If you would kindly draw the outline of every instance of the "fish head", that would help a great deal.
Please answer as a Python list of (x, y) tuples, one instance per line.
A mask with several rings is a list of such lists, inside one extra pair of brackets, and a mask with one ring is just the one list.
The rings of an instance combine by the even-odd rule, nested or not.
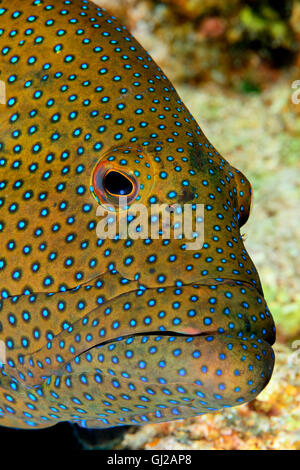
[[(128, 381), (146, 382), (148, 394), (157, 395), (162, 407), (167, 407), (171, 417), (186, 416), (201, 412), (213, 411), (247, 402), (255, 397), (268, 383), (273, 370), (274, 356), (271, 346), (275, 339), (274, 323), (265, 301), (257, 272), (245, 248), (240, 230), (248, 220), (252, 199), (252, 189), (249, 181), (240, 171), (228, 164), (205, 138), (197, 124), (190, 118), (191, 125), (179, 142), (157, 142), (141, 147), (117, 147), (105, 154), (93, 169), (92, 192), (98, 203), (117, 216), (111, 220), (120, 229), (123, 222), (124, 238), (118, 232), (116, 237), (109, 241), (109, 251), (116, 254), (114, 269), (127, 279), (136, 280), (142, 285), (134, 295), (136, 300), (121, 299), (124, 316), (120, 321), (125, 327), (118, 327), (118, 332), (125, 335), (102, 347), (102, 359), (110, 364), (118, 357), (124, 358), (112, 368), (114, 374), (126, 377)], [(123, 206), (120, 197), (114, 202), (104, 177), (111, 172), (120, 173), (123, 177), (115, 180), (130, 194)], [(196, 235), (189, 228), (185, 234), (183, 225), (194, 217), (199, 219)], [(132, 393), (140, 399), (142, 391), (138, 386)], [(136, 326), (136, 333), (132, 335), (128, 325)], [(132, 182), (129, 186), (123, 176)], [(185, 218), (185, 210), (191, 219)], [(144, 217), (139, 217), (145, 208)], [(146, 233), (141, 234), (146, 225)]]
[[(29, 425), (21, 409), (22, 426), (50, 425), (62, 420), (82, 421), (93, 427), (150, 421), (161, 421), (194, 415), (244, 403), (252, 399), (264, 388), (271, 376), (275, 358), (271, 346), (275, 339), (274, 324), (264, 298), (258, 274), (245, 248), (240, 230), (249, 215), (252, 190), (247, 178), (224, 159), (208, 140), (162, 71), (125, 28), (103, 10), (86, 1), (58, 2), (49, 6), (40, 1), (30, 2), (14, 1), (14, 12), (9, 2), (4, 0), (1, 15), (12, 31), (23, 30), (24, 18), (27, 26), (23, 39), (0, 29), (1, 58), (0, 77), (6, 84), (7, 106), (1, 108), (0, 145), (0, 226), (1, 248), (0, 259), (1, 321), (0, 338), (8, 346), (5, 377), (13, 378), (23, 391), (16, 394), (16, 402), (26, 403), (25, 390), (38, 388), (43, 404), (33, 412)], [(48, 409), (58, 404), (59, 411), (55, 416)]]

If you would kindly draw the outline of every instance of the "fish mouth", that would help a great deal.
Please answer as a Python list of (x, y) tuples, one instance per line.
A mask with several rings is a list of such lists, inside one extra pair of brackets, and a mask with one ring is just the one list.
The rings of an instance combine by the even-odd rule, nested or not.
[[(125, 334), (113, 336), (86, 349), (80, 355), (79, 366), (84, 368), (87, 360), (102, 374), (104, 382), (126, 389), (130, 387), (138, 391), (136, 399), (141, 400), (145, 391), (151, 393), (154, 410), (157, 403), (170, 410), (172, 403), (177, 404), (174, 413), (183, 413), (185, 417), (239, 405), (252, 400), (260, 393), (270, 380), (274, 365), (274, 354), (271, 346), (275, 340), (275, 330), (272, 318), (260, 291), (249, 284), (237, 281), (226, 280), (215, 288), (215, 284), (209, 285), (197, 284), (181, 286), (186, 295), (199, 309), (196, 321), (186, 321), (182, 326), (159, 328), (155, 329), (145, 328), (137, 332), (128, 332), (125, 328)], [(214, 315), (219, 318), (217, 323), (207, 321)], [(71, 372), (78, 373), (77, 366), (73, 363)], [(201, 293), (196, 300), (195, 292)], [(207, 307), (215, 304), (219, 307)], [(231, 302), (231, 312), (228, 306)], [(210, 293), (217, 292), (217, 296)]]
[[(43, 387), (43, 393), (51, 402), (57, 392), (56, 385), (71, 383), (78, 396), (88, 392), (94, 400), (89, 416), (98, 417), (93, 427), (123, 424), (142, 424), (144, 418), (163, 421), (197, 415), (243, 404), (254, 399), (270, 381), (274, 365), (274, 355), (271, 345), (276, 338), (273, 320), (263, 297), (259, 290), (247, 283), (228, 280), (217, 283), (212, 281), (206, 284), (190, 284), (179, 287), (171, 286), (162, 289), (150, 288), (125, 292), (103, 303), (73, 323), (70, 327), (57, 334), (50, 343), (23, 360), (23, 365), (7, 370), (8, 374), (23, 382), (26, 388)], [(47, 302), (56, 305), (61, 294), (43, 297), (43, 306)], [(112, 416), (110, 406), (116, 406), (119, 411)], [(81, 293), (79, 289), (71, 294), (80, 299)]]
[[(18, 367), (28, 387), (34, 387), (54, 377), (72, 376), (78, 377), (82, 374), (94, 374), (97, 370), (106, 381), (113, 377), (125, 386), (129, 379), (138, 384), (149, 383), (157, 394), (161, 394), (162, 380), (166, 380), (172, 393), (177, 393), (173, 387), (181, 387), (189, 391), (186, 399), (199, 400), (199, 393), (206, 397), (201, 406), (213, 408), (236, 405), (254, 398), (270, 379), (274, 363), (274, 356), (271, 346), (275, 340), (275, 330), (273, 320), (261, 292), (251, 284), (240, 281), (226, 280), (219, 282), (212, 280), (206, 284), (200, 283), (187, 284), (180, 287), (170, 286), (163, 289), (147, 288), (142, 291), (136, 289), (119, 295), (103, 303), (72, 324), (70, 328), (62, 331), (47, 345), (26, 359), (22, 368)], [(218, 388), (224, 386), (226, 391), (218, 394)], [(50, 303), (56, 301), (54, 295), (48, 298)], [(233, 386), (242, 393), (233, 392)], [(81, 295), (79, 290), (71, 295)]]
[(105, 346), (116, 343), (120, 341), (126, 340), (130, 338), (136, 338), (157, 337), (155, 338), (162, 337), (173, 338), (177, 337), (188, 338), (203, 337), (207, 337), (212, 335), (221, 334), (216, 331), (206, 332), (191, 328), (187, 328), (187, 329), (180, 332), (168, 330), (163, 331), (157, 330), (140, 332), (112, 338), (108, 340), (100, 342), (97, 344), (92, 346), (76, 356), (79, 357), (84, 354), (95, 349), (98, 349)]
[[(195, 289), (196, 293), (198, 288), (202, 297), (202, 304), (206, 303), (203, 299), (203, 291), (205, 288), (207, 294), (210, 289), (214, 290), (223, 289), (222, 294), (227, 296), (227, 298), (231, 298), (233, 291), (239, 289), (244, 296), (252, 299), (256, 298), (257, 304), (251, 305), (247, 302), (240, 301), (239, 309), (250, 309), (252, 313), (252, 326), (249, 314), (237, 314), (240, 320), (238, 332), (234, 328), (230, 321), (223, 327), (208, 328), (210, 321), (209, 317), (204, 317), (205, 329), (200, 328), (198, 321), (193, 321), (189, 325), (185, 324), (171, 328), (167, 328), (162, 325), (158, 328), (153, 330), (149, 329), (141, 330), (137, 332), (129, 332), (101, 341), (86, 349), (81, 353), (85, 353), (94, 348), (98, 348), (124, 339), (128, 337), (156, 336), (171, 337), (208, 337), (212, 335), (231, 334), (240, 336), (250, 336), (260, 338), (266, 342), (271, 346), (275, 341), (275, 326), (271, 315), (265, 302), (261, 288), (245, 281), (234, 280), (227, 278), (216, 281), (216, 279), (207, 279), (205, 284), (203, 282), (196, 282), (182, 285), (181, 290), (186, 292), (186, 289)], [(255, 324), (257, 321), (254, 314), (258, 304), (261, 309), (259, 317), (261, 327), (264, 319), (266, 323), (265, 328), (260, 328)], [(216, 297), (212, 296), (208, 299), (213, 305), (220, 293), (219, 292)], [(229, 317), (228, 307), (223, 306), (223, 313)], [(178, 290), (174, 285), (167, 288), (176, 292)], [(196, 303), (199, 308), (199, 297), (195, 296)], [(204, 313), (207, 309), (202, 305), (203, 317)], [(120, 296), (125, 298), (129, 294), (125, 293)], [(150, 290), (155, 291), (154, 287), (145, 289)], [(228, 285), (228, 291), (224, 289)], [(220, 310), (219, 305), (216, 310)], [(213, 310), (212, 306), (209, 310)]]

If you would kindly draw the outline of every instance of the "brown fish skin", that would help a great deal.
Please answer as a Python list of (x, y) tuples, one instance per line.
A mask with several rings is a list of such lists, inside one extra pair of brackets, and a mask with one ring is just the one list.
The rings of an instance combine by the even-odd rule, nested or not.
[[(239, 228), (248, 220), (252, 190), (247, 178), (220, 156), (204, 135), (170, 83), (148, 54), (116, 19), (88, 1), (0, 0), (0, 78), (6, 85), (6, 105), (0, 105), (0, 337), (6, 348), (6, 362), (0, 370), (0, 425), (23, 428), (39, 428), (53, 425), (60, 421), (76, 422), (85, 427), (108, 427), (123, 424), (168, 421), (235, 406), (253, 399), (267, 384), (272, 374), (274, 356), (271, 346), (275, 339), (275, 327), (264, 298), (258, 274), (243, 244)], [(105, 187), (105, 177), (111, 170), (119, 182), (133, 185), (134, 200), (150, 208), (155, 204), (204, 204), (204, 243), (202, 249), (186, 250), (187, 239), (99, 239), (95, 230), (99, 221), (96, 212), (99, 205), (117, 198)]]

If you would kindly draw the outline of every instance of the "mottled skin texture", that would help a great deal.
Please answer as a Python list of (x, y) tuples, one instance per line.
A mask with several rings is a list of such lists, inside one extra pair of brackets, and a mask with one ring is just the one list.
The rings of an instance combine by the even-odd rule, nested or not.
[[(252, 399), (265, 387), (272, 373), (274, 358), (271, 346), (275, 339), (274, 324), (264, 299), (258, 274), (244, 247), (239, 228), (247, 221), (251, 200), (251, 187), (244, 175), (229, 164), (210, 144), (168, 80), (146, 52), (117, 20), (88, 1), (38, 0), (0, 0), (0, 79), (6, 83), (6, 105), (0, 105), (0, 338), (6, 344), (7, 358), (0, 370), (0, 425), (24, 428), (45, 427), (67, 420), (88, 427), (105, 427), (123, 424), (164, 421), (196, 415), (244, 403)], [(103, 167), (122, 171), (134, 178), (139, 189), (136, 201), (150, 207), (151, 203), (204, 204), (205, 231), (203, 249), (186, 251), (185, 240), (144, 240), (98, 239), (96, 209), (103, 202), (99, 188), (93, 187), (93, 177), (100, 161)]]

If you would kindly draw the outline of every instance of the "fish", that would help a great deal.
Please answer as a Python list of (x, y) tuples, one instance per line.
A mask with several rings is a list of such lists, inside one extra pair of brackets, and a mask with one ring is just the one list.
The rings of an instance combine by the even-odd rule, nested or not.
[[(223, 158), (209, 141), (161, 69), (125, 27), (105, 10), (86, 0), (0, 0), (0, 81), (6, 97), (0, 106), (0, 340), (5, 354), (0, 363), (0, 426), (33, 429), (49, 427), (65, 420), (88, 429), (162, 422), (213, 413), (251, 401), (262, 391), (271, 378), (274, 362), (275, 325), (265, 300), (258, 273), (244, 245), (240, 230), (248, 220), (252, 198), (252, 188), (246, 176)], [(135, 204), (155, 213), (162, 204), (170, 214), (170, 222), (143, 238), (136, 236), (141, 228), (137, 223), (132, 236), (121, 236), (121, 223), (137, 220), (129, 212)], [(177, 236), (161, 236), (168, 227), (175, 230), (177, 207), (189, 207), (192, 214), (199, 209), (203, 238), (195, 231)], [(99, 210), (107, 210), (107, 232), (113, 228), (112, 221), (119, 223), (117, 231), (110, 237), (99, 231)]]

